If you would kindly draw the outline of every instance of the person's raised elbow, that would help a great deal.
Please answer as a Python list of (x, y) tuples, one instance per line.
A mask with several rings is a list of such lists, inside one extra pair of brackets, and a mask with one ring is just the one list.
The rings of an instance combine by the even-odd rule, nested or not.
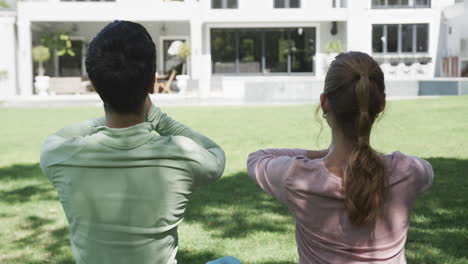
[(262, 158), (262, 156), (263, 156), (261, 151), (257, 151), (250, 154), (249, 155), (247, 159), (247, 172), (250, 178), (254, 179), (255, 181), (257, 172), (256, 174), (258, 164)]
[(219, 179), (223, 174), (225, 169), (226, 160), (226, 156), (224, 150), (219, 147), (209, 148), (209, 152), (213, 154), (214, 158), (214, 162), (212, 166), (209, 168), (208, 173), (208, 177), (210, 181), (215, 181)]

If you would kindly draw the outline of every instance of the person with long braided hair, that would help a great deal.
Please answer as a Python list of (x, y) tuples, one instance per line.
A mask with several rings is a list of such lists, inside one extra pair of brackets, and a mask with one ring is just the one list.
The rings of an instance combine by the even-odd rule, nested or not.
[(296, 238), (300, 264), (324, 263), (355, 264), (362, 263), (397, 264), (406, 263), (405, 254), (405, 246), (412, 208), (416, 199), (431, 186), (433, 177), (432, 166), (426, 161), (397, 151), (390, 154), (383, 154), (374, 150), (370, 143), (371, 133), (374, 122), (384, 110), (386, 101), (384, 75), (378, 64), (369, 55), (359, 52), (340, 53), (332, 63), (326, 76), (324, 90), (320, 99), (320, 107), (332, 133), (332, 141), (328, 150), (314, 151), (299, 149), (270, 149), (257, 151), (250, 155), (247, 162), (248, 174), (264, 190), (286, 205), (296, 218)]

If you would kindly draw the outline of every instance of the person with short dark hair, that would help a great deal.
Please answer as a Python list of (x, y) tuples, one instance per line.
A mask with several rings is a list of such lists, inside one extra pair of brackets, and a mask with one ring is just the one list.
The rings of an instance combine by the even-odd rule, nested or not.
[(92, 84), (104, 103), (105, 117), (76, 124), (63, 128), (46, 139), (41, 152), (41, 167), (56, 189), (70, 227), (71, 246), (77, 263), (104, 264), (134, 263), (175, 264), (178, 245), (177, 227), (183, 219), (187, 205), (194, 188), (217, 180), (222, 175), (225, 165), (225, 153), (215, 142), (170, 118), (151, 102), (149, 95), (154, 88), (156, 65), (156, 49), (151, 37), (142, 25), (126, 21), (116, 21), (106, 26), (91, 42), (86, 59), (86, 68)]
[(370, 263), (377, 264), (406, 264), (405, 246), (412, 208), (416, 199), (432, 185), (433, 177), (432, 166), (425, 160), (396, 151), (390, 154), (383, 154), (374, 150), (370, 143), (372, 127), (377, 118), (384, 110), (386, 103), (384, 75), (376, 61), (367, 54), (360, 52), (348, 52), (339, 54), (332, 63), (326, 76), (324, 90), (321, 95), (319, 108), (323, 111), (323, 117), (330, 127), (332, 140), (329, 149), (314, 151), (302, 149), (270, 149), (257, 151), (250, 155), (247, 162), (248, 174), (261, 188), (287, 206), (294, 215), (296, 223), (296, 238), (300, 264), (323, 263), (358, 264)]

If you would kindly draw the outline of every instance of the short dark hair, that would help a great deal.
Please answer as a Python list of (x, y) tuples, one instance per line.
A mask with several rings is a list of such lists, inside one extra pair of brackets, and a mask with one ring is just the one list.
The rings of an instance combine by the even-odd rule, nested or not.
[(141, 25), (133, 22), (125, 21), (114, 21), (102, 29), (93, 40), (89, 46), (86, 58), (86, 69), (89, 77), (95, 89), (103, 101), (106, 110), (119, 113), (132, 113), (139, 112), (148, 93), (154, 84), (156, 69), (156, 47), (148, 31)]

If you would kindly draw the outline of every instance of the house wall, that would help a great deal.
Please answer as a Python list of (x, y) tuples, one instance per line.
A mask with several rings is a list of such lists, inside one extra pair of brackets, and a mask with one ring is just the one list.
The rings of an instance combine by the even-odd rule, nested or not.
[(211, 9), (211, 0), (200, 0), (201, 10), (201, 17), (203, 21), (208, 22), (279, 22), (277, 21), (286, 22), (319, 21), (345, 21), (348, 15), (345, 8), (332, 8), (332, 0), (305, 0), (301, 1), (301, 8), (293, 8), (289, 9), (279, 8), (274, 8), (273, 0), (238, 0), (238, 9)]
[(16, 95), (16, 56), (15, 58), (16, 50), (16, 43), (15, 20), (14, 13), (0, 11), (0, 34), (1, 38), (0, 45), (0, 71), (6, 72), (6, 76), (2, 77), (0, 81), (0, 100), (12, 97)]
[[(431, 76), (436, 75), (440, 55), (443, 49), (440, 44), (450, 42), (440, 34), (443, 33), (442, 8), (454, 4), (454, 0), (432, 0), (432, 8), (382, 9), (371, 9), (371, 0), (347, 1), (347, 8), (332, 8), (332, 0), (302, 0), (302, 6), (298, 9), (273, 9), (273, 0), (239, 0), (239, 9), (211, 9), (211, 0), (187, 0), (183, 2), (156, 0), (118, 0), (114, 2), (61, 2), (57, 0), (48, 1), (18, 2), (18, 31), (21, 80), (21, 94), (27, 94), (30, 88), (31, 78), (26, 76), (32, 71), (28, 61), (30, 50), (28, 35), (30, 31), (29, 24), (36, 30), (33, 25), (49, 22), (59, 29), (70, 27), (72, 22), (78, 22), (78, 29), (74, 34), (82, 36), (89, 42), (99, 29), (106, 23), (115, 19), (124, 19), (142, 22), (155, 37), (154, 42), (159, 45), (161, 36), (189, 36), (192, 43), (191, 74), (202, 96), (220, 93), (233, 97), (245, 95), (245, 91), (234, 93), (232, 87), (239, 84), (243, 87), (253, 87), (241, 79), (248, 79), (249, 83), (254, 82), (247, 77), (226, 77), (212, 76), (211, 71), (210, 36), (210, 27), (294, 27), (315, 26), (317, 30), (317, 52), (315, 77), (306, 77), (313, 79), (324, 79), (325, 47), (328, 40), (339, 39), (346, 50), (358, 50), (372, 54), (372, 24), (428, 23), (430, 28), (429, 37), (429, 50), (427, 55), (433, 59), (431, 67)], [(284, 76), (280, 80), (270, 76), (266, 76), (255, 80), (256, 85), (261, 80), (268, 84), (275, 81), (286, 84), (297, 80), (296, 76)], [(330, 30), (332, 20), (338, 22), (338, 34), (331, 37)], [(167, 32), (161, 32), (161, 27), (163, 20), (166, 24)], [(33, 39), (37, 41), (37, 35), (33, 33)], [(162, 58), (161, 51), (157, 55)]]
[(468, 61), (468, 48), (465, 44), (468, 40), (468, 0), (464, 3), (460, 2), (445, 8), (443, 12), (441, 24), (441, 29), (439, 38), (438, 55), (438, 64), (436, 70), (436, 76), (443, 76), (442, 67), (442, 58), (449, 56), (454, 56), (459, 57), (460, 66), (459, 66), (460, 74)]

